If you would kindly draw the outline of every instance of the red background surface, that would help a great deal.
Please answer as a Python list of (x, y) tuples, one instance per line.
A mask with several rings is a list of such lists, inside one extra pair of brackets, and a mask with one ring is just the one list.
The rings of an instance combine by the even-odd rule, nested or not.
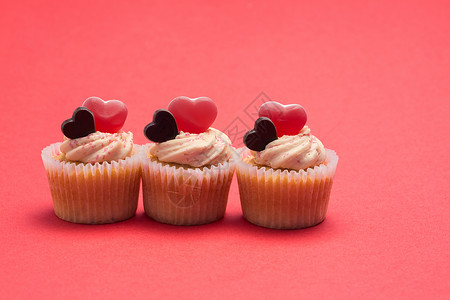
[[(1, 1), (0, 8), (1, 155), (0, 281), (2, 298), (119, 298), (129, 296), (140, 298), (225, 298), (230, 297), (263, 298), (444, 298), (450, 295), (449, 167), (448, 156), (450, 121), (450, 7), (447, 1), (338, 1), (266, 2), (258, 1), (217, 3), (205, 1), (90, 1)], [(40, 156), (42, 148), (61, 139), (60, 124), (89, 96), (123, 100), (130, 110), (124, 129), (134, 131), (136, 144), (147, 143), (142, 131), (156, 109), (164, 107), (176, 96), (208, 96), (217, 102), (219, 113), (214, 126), (222, 130), (237, 117), (245, 117), (244, 110), (261, 92), (282, 103), (300, 103), (307, 109), (309, 126), (328, 148), (335, 149), (340, 157), (326, 220), (320, 225), (306, 230), (278, 231), (256, 227), (246, 222), (241, 214), (237, 184), (233, 181), (225, 219), (214, 224), (195, 227), (176, 227), (157, 223), (145, 217), (141, 201), (135, 218), (124, 222), (101, 226), (76, 225), (60, 220), (54, 215), (47, 181)]]

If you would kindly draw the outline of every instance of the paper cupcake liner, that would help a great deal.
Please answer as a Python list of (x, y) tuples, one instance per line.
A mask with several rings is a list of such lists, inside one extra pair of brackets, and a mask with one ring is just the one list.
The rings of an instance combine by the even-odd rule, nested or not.
[(176, 225), (199, 225), (213, 222), (223, 218), (227, 203), (229, 190), (235, 167), (234, 163), (231, 159), (229, 162), (221, 163), (215, 166), (196, 168), (185, 168), (181, 166), (161, 162), (148, 158), (150, 143), (142, 147), (139, 153), (142, 168), (143, 196), (143, 203), (146, 214), (151, 218), (159, 222)]
[(240, 154), (236, 159), (236, 169), (242, 210), (245, 218), (251, 223), (265, 227), (281, 229), (295, 229), (313, 226), (323, 221), (327, 210), (333, 180), (338, 160), (337, 154), (332, 150), (326, 149), (327, 159), (325, 163), (305, 170), (295, 171), (283, 170), (255, 165), (242, 161), (251, 154), (248, 149), (240, 150)]
[[(55, 143), (43, 149), (41, 156), (46, 170), (51, 192), (55, 213), (59, 218), (73, 223), (96, 224), (112, 223), (128, 219), (134, 216), (137, 208), (141, 173), (140, 163), (136, 155), (117, 161), (90, 164), (78, 163), (66, 161), (60, 161), (54, 158), (61, 153), (59, 149), (61, 143)], [(139, 146), (135, 145), (135, 153), (139, 151)]]

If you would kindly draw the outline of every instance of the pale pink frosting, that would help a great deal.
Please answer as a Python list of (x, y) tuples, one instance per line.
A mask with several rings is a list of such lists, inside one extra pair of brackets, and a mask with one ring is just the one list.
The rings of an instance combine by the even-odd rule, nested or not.
[(251, 151), (255, 158), (255, 163), (273, 168), (282, 168), (296, 170), (300, 170), (319, 165), (326, 160), (326, 151), (321, 141), (311, 134), (308, 126), (304, 126), (300, 132), (296, 135), (285, 135), (273, 141), (266, 146), (264, 150), (259, 152)]
[(108, 161), (109, 162), (123, 159), (131, 155), (133, 150), (133, 135), (131, 132), (107, 133), (103, 133), (98, 131), (85, 137), (74, 139), (66, 139), (60, 146), (60, 151), (64, 154), (66, 159), (75, 162), (92, 163)]
[(210, 165), (214, 165), (228, 161), (232, 156), (231, 140), (223, 133), (214, 128), (210, 128), (206, 131), (199, 134), (194, 134), (181, 131), (174, 139), (161, 143), (154, 144), (150, 149), (150, 153), (161, 161), (170, 163), (174, 163), (186, 165), (193, 167), (200, 167)]

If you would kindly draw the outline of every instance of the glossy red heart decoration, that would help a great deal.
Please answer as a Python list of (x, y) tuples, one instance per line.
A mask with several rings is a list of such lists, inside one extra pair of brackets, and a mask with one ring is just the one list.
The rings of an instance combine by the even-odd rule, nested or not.
[(260, 117), (266, 117), (270, 119), (274, 124), (276, 128), (278, 137), (285, 135), (295, 135), (299, 133), (306, 123), (307, 119), (307, 115), (305, 110), (302, 106), (297, 104), (283, 105), (279, 103), (274, 101), (270, 101), (263, 104), (259, 109), (258, 113)]
[(123, 126), (127, 116), (128, 111), (126, 105), (122, 102), (118, 100), (114, 100), (104, 101), (97, 97), (91, 97), (84, 101), (83, 106), (87, 108), (94, 114), (95, 122), (95, 127), (96, 131), (108, 133), (118, 133)]
[(205, 132), (209, 128), (216, 118), (217, 114), (217, 106), (209, 97), (201, 97), (193, 99), (182, 96), (174, 99), (169, 103), (168, 110), (172, 113), (176, 120), (179, 131), (182, 131), (192, 133), (198, 133)]

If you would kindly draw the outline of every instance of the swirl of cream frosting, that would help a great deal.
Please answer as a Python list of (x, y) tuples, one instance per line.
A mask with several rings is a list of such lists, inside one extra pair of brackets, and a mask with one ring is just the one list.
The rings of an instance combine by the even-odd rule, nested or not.
[(174, 139), (165, 142), (154, 144), (150, 149), (150, 154), (154, 156), (159, 160), (164, 162), (181, 164), (193, 167), (199, 167), (218, 164), (229, 160), (232, 155), (231, 141), (225, 134), (214, 128), (210, 128), (206, 131), (198, 134), (194, 134), (181, 131)]
[(60, 146), (60, 150), (67, 160), (76, 162), (91, 163), (93, 164), (97, 162), (101, 163), (105, 161), (110, 162), (110, 161), (123, 159), (131, 155), (133, 150), (133, 134), (130, 132), (108, 133), (99, 132), (97, 131), (85, 137), (74, 139), (66, 139)]
[(266, 146), (264, 150), (259, 152), (251, 151), (255, 158), (254, 160), (256, 164), (268, 166), (272, 168), (280, 168), (296, 170), (300, 170), (319, 165), (325, 161), (326, 157), (326, 151), (321, 141), (311, 134), (308, 126), (304, 126), (300, 132), (296, 135), (285, 135), (273, 141)]

